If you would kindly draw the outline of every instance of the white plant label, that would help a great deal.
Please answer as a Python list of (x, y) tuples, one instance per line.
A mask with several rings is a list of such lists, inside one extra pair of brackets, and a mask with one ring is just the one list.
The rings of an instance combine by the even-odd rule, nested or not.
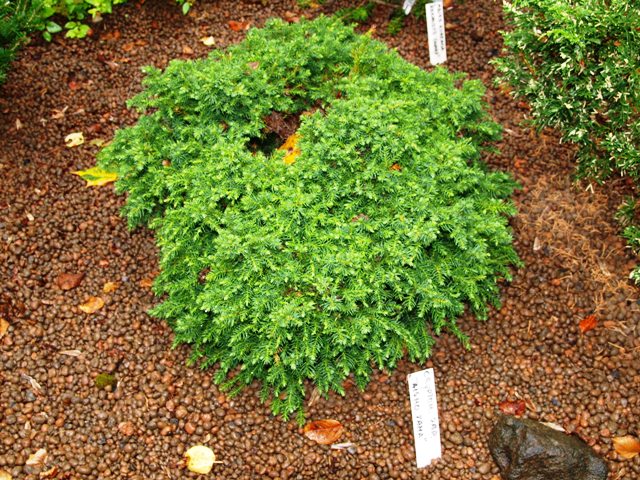
[(416, 0), (404, 0), (403, 7), (402, 7), (405, 14), (405, 15), (409, 15), (412, 9), (415, 4)]
[(444, 12), (442, 0), (426, 4), (426, 17), (429, 48), (430, 64), (437, 65), (446, 62), (447, 59), (446, 46)]
[(441, 457), (442, 453), (435, 383), (434, 372), (431, 368), (407, 375), (409, 387), (411, 408), (412, 412), (417, 468), (423, 468), (429, 466), (432, 461)]

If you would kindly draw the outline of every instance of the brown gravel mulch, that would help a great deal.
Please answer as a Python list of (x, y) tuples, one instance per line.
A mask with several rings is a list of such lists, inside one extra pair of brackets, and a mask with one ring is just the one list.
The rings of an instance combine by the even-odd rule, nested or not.
[[(165, 66), (171, 58), (198, 58), (210, 50), (199, 39), (213, 35), (219, 48), (242, 39), (245, 32), (229, 29), (230, 20), (261, 26), (269, 16), (314, 15), (335, 10), (341, 3), (329, 1), (319, 9), (301, 10), (294, 1), (200, 0), (186, 18), (171, 2), (149, 1), (124, 5), (95, 26), (91, 38), (71, 41), (59, 36), (50, 44), (37, 40), (23, 50), (0, 93), (0, 314), (10, 325), (0, 342), (0, 467), (19, 479), (34, 479), (53, 466), (49, 479), (176, 479), (197, 477), (179, 466), (182, 453), (193, 444), (207, 443), (222, 461), (208, 478), (498, 479), (485, 441), (504, 400), (525, 400), (527, 417), (556, 423), (584, 438), (610, 463), (611, 479), (640, 479), (640, 457), (623, 461), (612, 448), (612, 437), (640, 434), (640, 351), (638, 290), (626, 279), (634, 263), (618, 234), (613, 215), (622, 198), (625, 183), (618, 179), (605, 186), (572, 183), (572, 152), (552, 131), (537, 135), (521, 123), (528, 109), (491, 86), (486, 95), (494, 116), (506, 128), (500, 153), (487, 156), (490, 166), (511, 171), (523, 187), (515, 196), (521, 214), (513, 220), (516, 247), (526, 264), (503, 289), (504, 307), (481, 323), (466, 315), (459, 324), (471, 335), (472, 349), (466, 352), (453, 337), (441, 337), (427, 366), (436, 369), (444, 457), (430, 468), (416, 470), (406, 375), (425, 366), (403, 362), (395, 372), (378, 372), (364, 393), (349, 387), (346, 396), (317, 400), (308, 409), (308, 419), (334, 418), (346, 425), (343, 440), (355, 443), (353, 449), (333, 450), (305, 439), (297, 425), (271, 416), (268, 406), (259, 404), (256, 384), (232, 400), (217, 390), (208, 371), (186, 366), (189, 347), (172, 348), (172, 333), (164, 323), (144, 313), (155, 301), (148, 284), (157, 267), (153, 236), (145, 229), (130, 232), (117, 213), (123, 202), (110, 187), (88, 188), (71, 171), (91, 167), (98, 148), (89, 141), (111, 138), (115, 129), (135, 121), (124, 101), (140, 90), (141, 65)], [(464, 71), (490, 85), (494, 72), (488, 61), (500, 51), (501, 6), (494, 0), (476, 0), (457, 4), (447, 12), (449, 69)], [(412, 62), (429, 68), (424, 20), (411, 17), (397, 37), (385, 35), (392, 8), (379, 3), (364, 30), (376, 25), (375, 34)], [(64, 291), (55, 281), (61, 273), (85, 273), (78, 286)], [(105, 305), (93, 314), (83, 313), (78, 307), (93, 296), (104, 298)], [(46, 467), (24, 466), (29, 456), (42, 448), (48, 452)], [(64, 136), (81, 130), (87, 142), (76, 148), (65, 148)], [(118, 388), (97, 389), (95, 377), (113, 373)], [(578, 323), (591, 313), (597, 315), (597, 328), (582, 334)], [(118, 283), (117, 290), (103, 293), (106, 282)]]

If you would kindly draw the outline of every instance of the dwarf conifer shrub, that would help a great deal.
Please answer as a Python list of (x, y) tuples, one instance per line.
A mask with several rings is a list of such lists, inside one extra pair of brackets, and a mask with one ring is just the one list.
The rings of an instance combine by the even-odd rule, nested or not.
[(23, 44), (27, 42), (29, 33), (40, 26), (43, 6), (42, 0), (0, 0), (0, 85), (4, 82), (6, 77), (6, 73), (18, 50)]
[(176, 343), (190, 343), (194, 360), (217, 368), (214, 380), (235, 391), (255, 379), (261, 380), (263, 400), (272, 397), (272, 410), (285, 416), (302, 408), (305, 378), (312, 381), (323, 391), (343, 392), (342, 383), (350, 373), (363, 389), (374, 366), (391, 369), (405, 353), (413, 360), (427, 359), (436, 336), (446, 330), (467, 341), (455, 322), (467, 304), (480, 318), (486, 317), (488, 303), (499, 303), (497, 279), (509, 277), (509, 265), (518, 263), (507, 222), (515, 209), (508, 199), (515, 185), (507, 174), (489, 172), (479, 161), (481, 145), (498, 137), (499, 129), (483, 109), (481, 84), (438, 69), (430, 74), (404, 61), (396, 52), (333, 19), (323, 17), (290, 25), (274, 19), (262, 30), (251, 30), (242, 44), (213, 52), (208, 59), (171, 62), (164, 72), (149, 67), (145, 91), (130, 102), (143, 113), (135, 126), (118, 131), (113, 142), (100, 153), (99, 165), (118, 172), (117, 191), (129, 193), (124, 212), (131, 226), (144, 224), (155, 230), (160, 252), (161, 274), (156, 278), (155, 292), (166, 297), (151, 313), (168, 320), (176, 334)]
[(527, 99), (532, 106), (533, 120), (539, 127), (551, 126), (560, 130), (564, 139), (575, 143), (579, 146), (578, 161), (579, 173), (603, 180), (614, 172), (630, 175), (637, 180), (640, 176), (640, 0), (512, 0), (504, 4), (511, 30), (504, 34), (505, 56), (496, 61), (503, 80), (514, 87), (513, 94)]

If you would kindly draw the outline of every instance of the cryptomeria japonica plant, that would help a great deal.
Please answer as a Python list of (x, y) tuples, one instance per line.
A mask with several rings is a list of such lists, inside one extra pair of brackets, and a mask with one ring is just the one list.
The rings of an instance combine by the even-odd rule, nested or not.
[(149, 67), (145, 91), (130, 102), (143, 113), (136, 126), (121, 130), (99, 157), (101, 167), (118, 171), (117, 191), (129, 193), (124, 212), (132, 227), (143, 223), (155, 230), (160, 252), (161, 271), (153, 288), (165, 298), (151, 313), (168, 320), (176, 335), (176, 342), (193, 346), (193, 361), (217, 368), (214, 379), (235, 392), (255, 379), (261, 380), (263, 399), (271, 398), (273, 411), (286, 417), (296, 410), (301, 418), (307, 378), (323, 392), (343, 392), (343, 382), (351, 373), (359, 386), (364, 388), (374, 367), (391, 369), (402, 356), (421, 361), (429, 356), (436, 335), (447, 330), (469, 344), (455, 321), (468, 305), (481, 319), (487, 316), (487, 303), (499, 304), (498, 279), (510, 277), (509, 266), (518, 263), (507, 219), (516, 212), (509, 198), (515, 184), (505, 173), (491, 172), (480, 162), (481, 145), (497, 138), (500, 130), (483, 109), (481, 84), (438, 69), (428, 74), (368, 36), (359, 35), (336, 20), (322, 17), (292, 25), (273, 19), (262, 30), (250, 30), (245, 41), (201, 60), (171, 62), (164, 72)]

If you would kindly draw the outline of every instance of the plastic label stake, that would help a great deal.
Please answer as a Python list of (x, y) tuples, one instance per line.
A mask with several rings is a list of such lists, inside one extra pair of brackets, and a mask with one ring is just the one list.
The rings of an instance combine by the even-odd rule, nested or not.
[(423, 468), (429, 466), (432, 461), (441, 457), (442, 453), (434, 373), (433, 369), (427, 369), (407, 375), (412, 413), (417, 468)]
[(409, 15), (416, 1), (417, 0), (404, 0), (403, 7), (402, 7), (405, 14), (405, 15)]
[(430, 62), (433, 66), (446, 62), (447, 59), (446, 46), (444, 12), (442, 0), (426, 4), (426, 15)]

